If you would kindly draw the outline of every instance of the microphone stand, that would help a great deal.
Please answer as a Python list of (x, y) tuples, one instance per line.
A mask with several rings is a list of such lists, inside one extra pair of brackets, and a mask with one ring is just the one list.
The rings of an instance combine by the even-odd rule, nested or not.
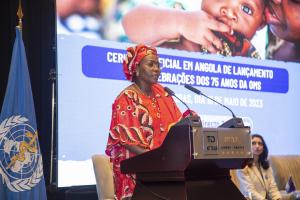
[(55, 68), (51, 68), (49, 72), (49, 79), (52, 83), (52, 88), (51, 93), (52, 91), (51, 104), (51, 144), (50, 165), (50, 176), (49, 181), (50, 185), (52, 185), (54, 181), (53, 180), (53, 170), (54, 152), (54, 140), (55, 122), (55, 106), (56, 108), (55, 93), (56, 74), (56, 70)]
[(225, 108), (229, 111), (231, 112), (232, 116), (233, 117), (229, 120), (220, 125), (219, 127), (228, 128), (241, 128), (245, 127), (243, 122), (242, 118), (240, 118), (236, 117), (234, 113), (230, 108), (208, 96), (203, 93), (199, 90), (189, 85), (185, 84), (184, 87), (193, 92), (199, 95), (201, 95), (207, 98), (221, 106)]

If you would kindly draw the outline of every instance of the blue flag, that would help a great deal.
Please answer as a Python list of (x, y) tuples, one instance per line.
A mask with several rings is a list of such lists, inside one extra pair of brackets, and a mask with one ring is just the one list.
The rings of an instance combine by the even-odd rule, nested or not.
[(0, 117), (0, 196), (0, 200), (42, 200), (47, 199), (43, 171), (42, 157), (38, 140), (38, 136), (33, 98), (32, 94), (25, 50), (22, 38), (21, 30), (17, 28), (16, 31), (16, 37), (14, 45), (7, 87)]

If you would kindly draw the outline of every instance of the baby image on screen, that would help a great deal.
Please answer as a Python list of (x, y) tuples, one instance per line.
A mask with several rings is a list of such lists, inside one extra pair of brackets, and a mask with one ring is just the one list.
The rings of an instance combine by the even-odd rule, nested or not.
[(160, 8), (156, 6), (146, 5), (139, 5), (128, 12), (123, 18), (122, 24), (126, 34), (131, 41), (137, 43), (145, 43), (150, 45), (189, 51), (212, 53), (218, 53), (227, 56), (242, 56), (259, 58), (259, 55), (250, 41), (258, 30), (265, 26), (265, 22), (264, 15), (265, 1), (257, 0), (238, 0), (234, 1), (228, 0), (202, 0), (200, 9), (195, 11), (189, 11), (185, 10), (183, 5), (172, 8)]

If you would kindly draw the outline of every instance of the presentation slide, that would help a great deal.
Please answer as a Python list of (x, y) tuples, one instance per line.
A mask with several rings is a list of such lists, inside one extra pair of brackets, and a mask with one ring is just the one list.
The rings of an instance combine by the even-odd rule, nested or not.
[[(261, 29), (254, 37), (249, 44), (253, 45), (262, 59), (250, 58), (249, 54), (238, 54), (242, 52), (229, 45), (229, 50), (226, 54), (208, 54), (202, 45), (199, 51), (190, 50), (183, 39), (157, 44), (161, 72), (159, 83), (169, 88), (193, 110), (197, 112), (201, 119), (203, 127), (217, 127), (232, 117), (231, 113), (226, 109), (203, 96), (193, 93), (185, 88), (185, 84), (193, 86), (208, 96), (232, 109), (236, 116), (242, 118), (245, 125), (251, 127), (251, 132), (263, 135), (268, 145), (270, 154), (300, 154), (300, 147), (297, 139), (300, 132), (298, 113), (300, 113), (300, 63), (276, 61), (265, 59), (266, 29)], [(109, 132), (112, 104), (120, 92), (131, 83), (125, 79), (122, 69), (122, 62), (126, 55), (126, 48), (138, 42), (129, 39), (121, 25), (121, 20), (125, 13), (138, 6), (135, 1), (123, 1), (129, 3), (120, 5), (115, 4), (109, 5), (102, 11), (92, 15), (85, 15), (80, 12), (66, 17), (58, 11), (57, 36), (57, 87), (58, 183), (58, 187), (95, 184), (94, 173), (91, 158), (93, 154), (105, 154), (105, 150)], [(187, 108), (180, 101), (174, 99), (183, 113)], [(246, 44), (251, 40), (236, 38)], [(170, 1), (161, 1), (167, 6)], [(195, 7), (195, 5), (189, 5), (186, 9)], [(128, 4), (132, 2), (136, 4)]]

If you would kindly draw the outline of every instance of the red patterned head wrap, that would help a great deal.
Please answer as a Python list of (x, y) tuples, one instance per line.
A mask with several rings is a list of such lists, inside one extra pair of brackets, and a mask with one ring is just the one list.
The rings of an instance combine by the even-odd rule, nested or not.
[(144, 57), (150, 54), (157, 55), (157, 53), (156, 49), (142, 44), (138, 44), (137, 46), (127, 48), (127, 55), (124, 61), (123, 62), (123, 70), (125, 74), (127, 80), (133, 81), (133, 76), (135, 75), (136, 71), (138, 65)]

